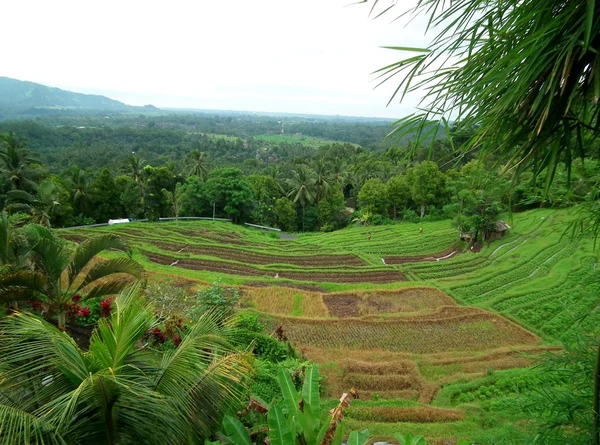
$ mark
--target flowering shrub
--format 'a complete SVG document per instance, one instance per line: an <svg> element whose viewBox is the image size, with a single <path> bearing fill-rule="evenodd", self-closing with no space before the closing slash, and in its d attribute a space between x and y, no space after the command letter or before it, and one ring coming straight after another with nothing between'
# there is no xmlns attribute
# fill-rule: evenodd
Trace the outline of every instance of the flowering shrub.
<svg viewBox="0 0 600 445"><path fill-rule="evenodd" d="M106 318L110 316L112 309L112 298L108 298L103 300L100 302L100 316L104 318Z"/></svg>
<svg viewBox="0 0 600 445"><path fill-rule="evenodd" d="M157 327L152 330L152 335L156 343L160 343L160 344L164 343L167 339L166 335L165 334L161 329Z"/></svg>
<svg viewBox="0 0 600 445"><path fill-rule="evenodd" d="M81 308L80 308L77 314L78 317L87 318L89 318L91 315L91 310L87 307L83 307Z"/></svg>

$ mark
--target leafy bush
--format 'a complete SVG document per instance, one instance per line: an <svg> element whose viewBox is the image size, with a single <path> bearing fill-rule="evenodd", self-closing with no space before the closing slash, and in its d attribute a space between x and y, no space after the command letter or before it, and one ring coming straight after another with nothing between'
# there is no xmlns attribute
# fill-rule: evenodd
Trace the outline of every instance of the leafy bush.
<svg viewBox="0 0 600 445"><path fill-rule="evenodd" d="M408 209L403 212L403 221L410 222L419 222L420 218L418 214L415 211Z"/></svg>
<svg viewBox="0 0 600 445"><path fill-rule="evenodd" d="M226 316L232 315L235 306L240 298L239 291L235 288L229 288L222 285L222 281L220 278L213 283L211 287L198 291L192 308L188 310L187 316L193 320L200 317L204 312L216 310Z"/></svg>
<svg viewBox="0 0 600 445"><path fill-rule="evenodd" d="M261 333L264 327L258 320L258 316L252 313L245 311L241 311L235 314L234 323L237 328L247 331Z"/></svg>
<svg viewBox="0 0 600 445"><path fill-rule="evenodd" d="M280 343L275 339L260 333L247 330L238 330L235 335L234 341L244 347L248 346L252 343L254 343L254 352L256 356L262 359L273 362L279 362L291 358L296 358L297 355L294 349L285 344Z"/></svg>

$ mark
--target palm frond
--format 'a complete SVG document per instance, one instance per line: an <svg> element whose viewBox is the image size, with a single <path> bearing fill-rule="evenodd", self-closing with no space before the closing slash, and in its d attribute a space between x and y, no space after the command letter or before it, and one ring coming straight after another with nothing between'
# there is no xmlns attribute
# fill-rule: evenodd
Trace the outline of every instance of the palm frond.
<svg viewBox="0 0 600 445"><path fill-rule="evenodd" d="M116 370L125 365L126 358L133 350L136 344L150 327L153 323L152 312L149 307L139 296L140 287L137 283L125 289L115 300L113 310L109 319L101 319L90 340L89 352L105 367Z"/></svg>
<svg viewBox="0 0 600 445"><path fill-rule="evenodd" d="M112 277L107 280L95 285L92 282L92 287L86 293L86 297L89 299L102 297L110 295L114 295L119 293L127 288L132 285L132 281L130 278L116 277Z"/></svg>
<svg viewBox="0 0 600 445"><path fill-rule="evenodd" d="M95 264L85 275L85 277L79 285L74 291L75 292L91 284L97 280L109 277L116 274L126 274L135 277L139 277L143 271L143 268L136 262L129 258L117 258L113 259L105 260Z"/></svg>
<svg viewBox="0 0 600 445"><path fill-rule="evenodd" d="M79 245L76 250L73 258L68 267L69 282L73 282L77 276L95 256L103 251L110 249L118 250L124 252L128 255L131 255L131 251L127 243L119 236L112 234L105 234L88 239Z"/></svg>

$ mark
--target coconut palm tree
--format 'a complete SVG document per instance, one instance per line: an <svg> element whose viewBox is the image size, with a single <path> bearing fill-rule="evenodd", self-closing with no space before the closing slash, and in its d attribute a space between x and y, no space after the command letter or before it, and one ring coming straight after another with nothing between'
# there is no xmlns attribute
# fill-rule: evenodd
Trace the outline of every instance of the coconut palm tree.
<svg viewBox="0 0 600 445"><path fill-rule="evenodd" d="M110 317L99 321L87 351L82 350L73 339L50 324L32 314L17 313L0 321L0 443L9 444L170 444L202 443L221 420L223 412L237 402L243 387L243 380L250 372L247 353L235 353L229 341L230 329L215 313L204 313L182 336L182 341L176 349L162 353L148 349L146 334L157 322L152 310L139 296L139 286L135 285L125 290L117 297Z"/></svg>
<svg viewBox="0 0 600 445"><path fill-rule="evenodd" d="M315 202L317 203L324 199L328 197L330 189L328 165L323 158L320 158L315 161L314 166L315 179L314 186L314 194Z"/></svg>
<svg viewBox="0 0 600 445"><path fill-rule="evenodd" d="M11 190L22 190L35 191L37 187L35 181L39 176L40 170L34 166L37 161L25 147L24 141L11 132L5 135L0 135L0 172L7 176L11 185Z"/></svg>
<svg viewBox="0 0 600 445"><path fill-rule="evenodd" d="M36 224L50 227L52 218L61 205L59 196L60 192L59 188L55 182L51 180L45 180L39 187L35 195L24 190L12 190L7 193L7 208L11 211L19 211L31 214L31 221Z"/></svg>
<svg viewBox="0 0 600 445"><path fill-rule="evenodd" d="M292 177L288 179L288 185L290 189L289 195L294 203L300 203L302 210L302 229L304 232L304 216L306 204L313 202L315 198L313 190L315 183L315 174L311 169L304 165L298 165L292 172Z"/></svg>
<svg viewBox="0 0 600 445"><path fill-rule="evenodd" d="M0 212L0 304L6 303L11 310L18 310L18 300L24 297L30 297L33 291L32 287L36 284L34 276L30 268L29 259L29 254L30 250L26 238L21 231L15 229L10 222L6 212Z"/></svg>
<svg viewBox="0 0 600 445"><path fill-rule="evenodd" d="M207 178L209 169L208 168L208 159L207 154L198 150L194 150L187 155L188 160L191 164L189 170L189 176L197 176L204 182Z"/></svg>
<svg viewBox="0 0 600 445"><path fill-rule="evenodd" d="M127 158L127 168L131 176L137 183L141 185L142 183L143 169L146 163L144 159L139 156L134 154Z"/></svg>
<svg viewBox="0 0 600 445"><path fill-rule="evenodd" d="M331 181L332 186L342 190L346 184L346 164L342 158L337 157L332 160L330 165Z"/></svg>
<svg viewBox="0 0 600 445"><path fill-rule="evenodd" d="M83 292L86 298L100 297L118 293L131 282L131 277L139 277L142 271L141 266L130 258L131 252L127 244L119 237L113 234L106 234L91 238L82 243L72 252L50 229L37 225L28 225L23 230L28 239L33 267L33 290L36 298L48 305L47 318L56 316L59 329L65 330L67 313L73 295ZM126 253L127 257L98 261L97 254L109 249L116 250Z"/></svg>
<svg viewBox="0 0 600 445"><path fill-rule="evenodd" d="M68 173L68 178L71 184L71 191L74 207L76 208L83 214L90 199L91 187L88 176L84 170L76 166L74 166Z"/></svg>

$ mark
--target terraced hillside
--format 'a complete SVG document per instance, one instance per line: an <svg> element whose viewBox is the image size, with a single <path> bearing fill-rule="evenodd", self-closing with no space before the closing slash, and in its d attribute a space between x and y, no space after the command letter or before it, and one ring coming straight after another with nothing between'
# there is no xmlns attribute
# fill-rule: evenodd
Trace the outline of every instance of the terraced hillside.
<svg viewBox="0 0 600 445"><path fill-rule="evenodd" d="M395 431L422 433L435 444L464 435L484 441L487 434L511 431L519 438L518 416L491 409L493 401L473 399L476 389L497 381L526 378L519 369L528 367L538 354L557 348L558 340L574 326L573 319L599 305L597 259L591 240L572 241L564 232L571 220L567 211L538 210L514 215L509 234L474 253L457 242L457 233L449 222L350 228L333 233L301 234L294 240L279 240L255 230L220 222L141 223L90 229L61 230L64 237L76 243L99 232L114 232L126 237L135 249L135 255L153 277L176 276L200 286L223 276L226 283L240 286L246 305L256 310L271 328L281 323L287 336L306 357L320 363L331 405L342 390L355 386L362 397L347 414L346 420L352 430L367 427L376 435L389 438Z"/></svg>

